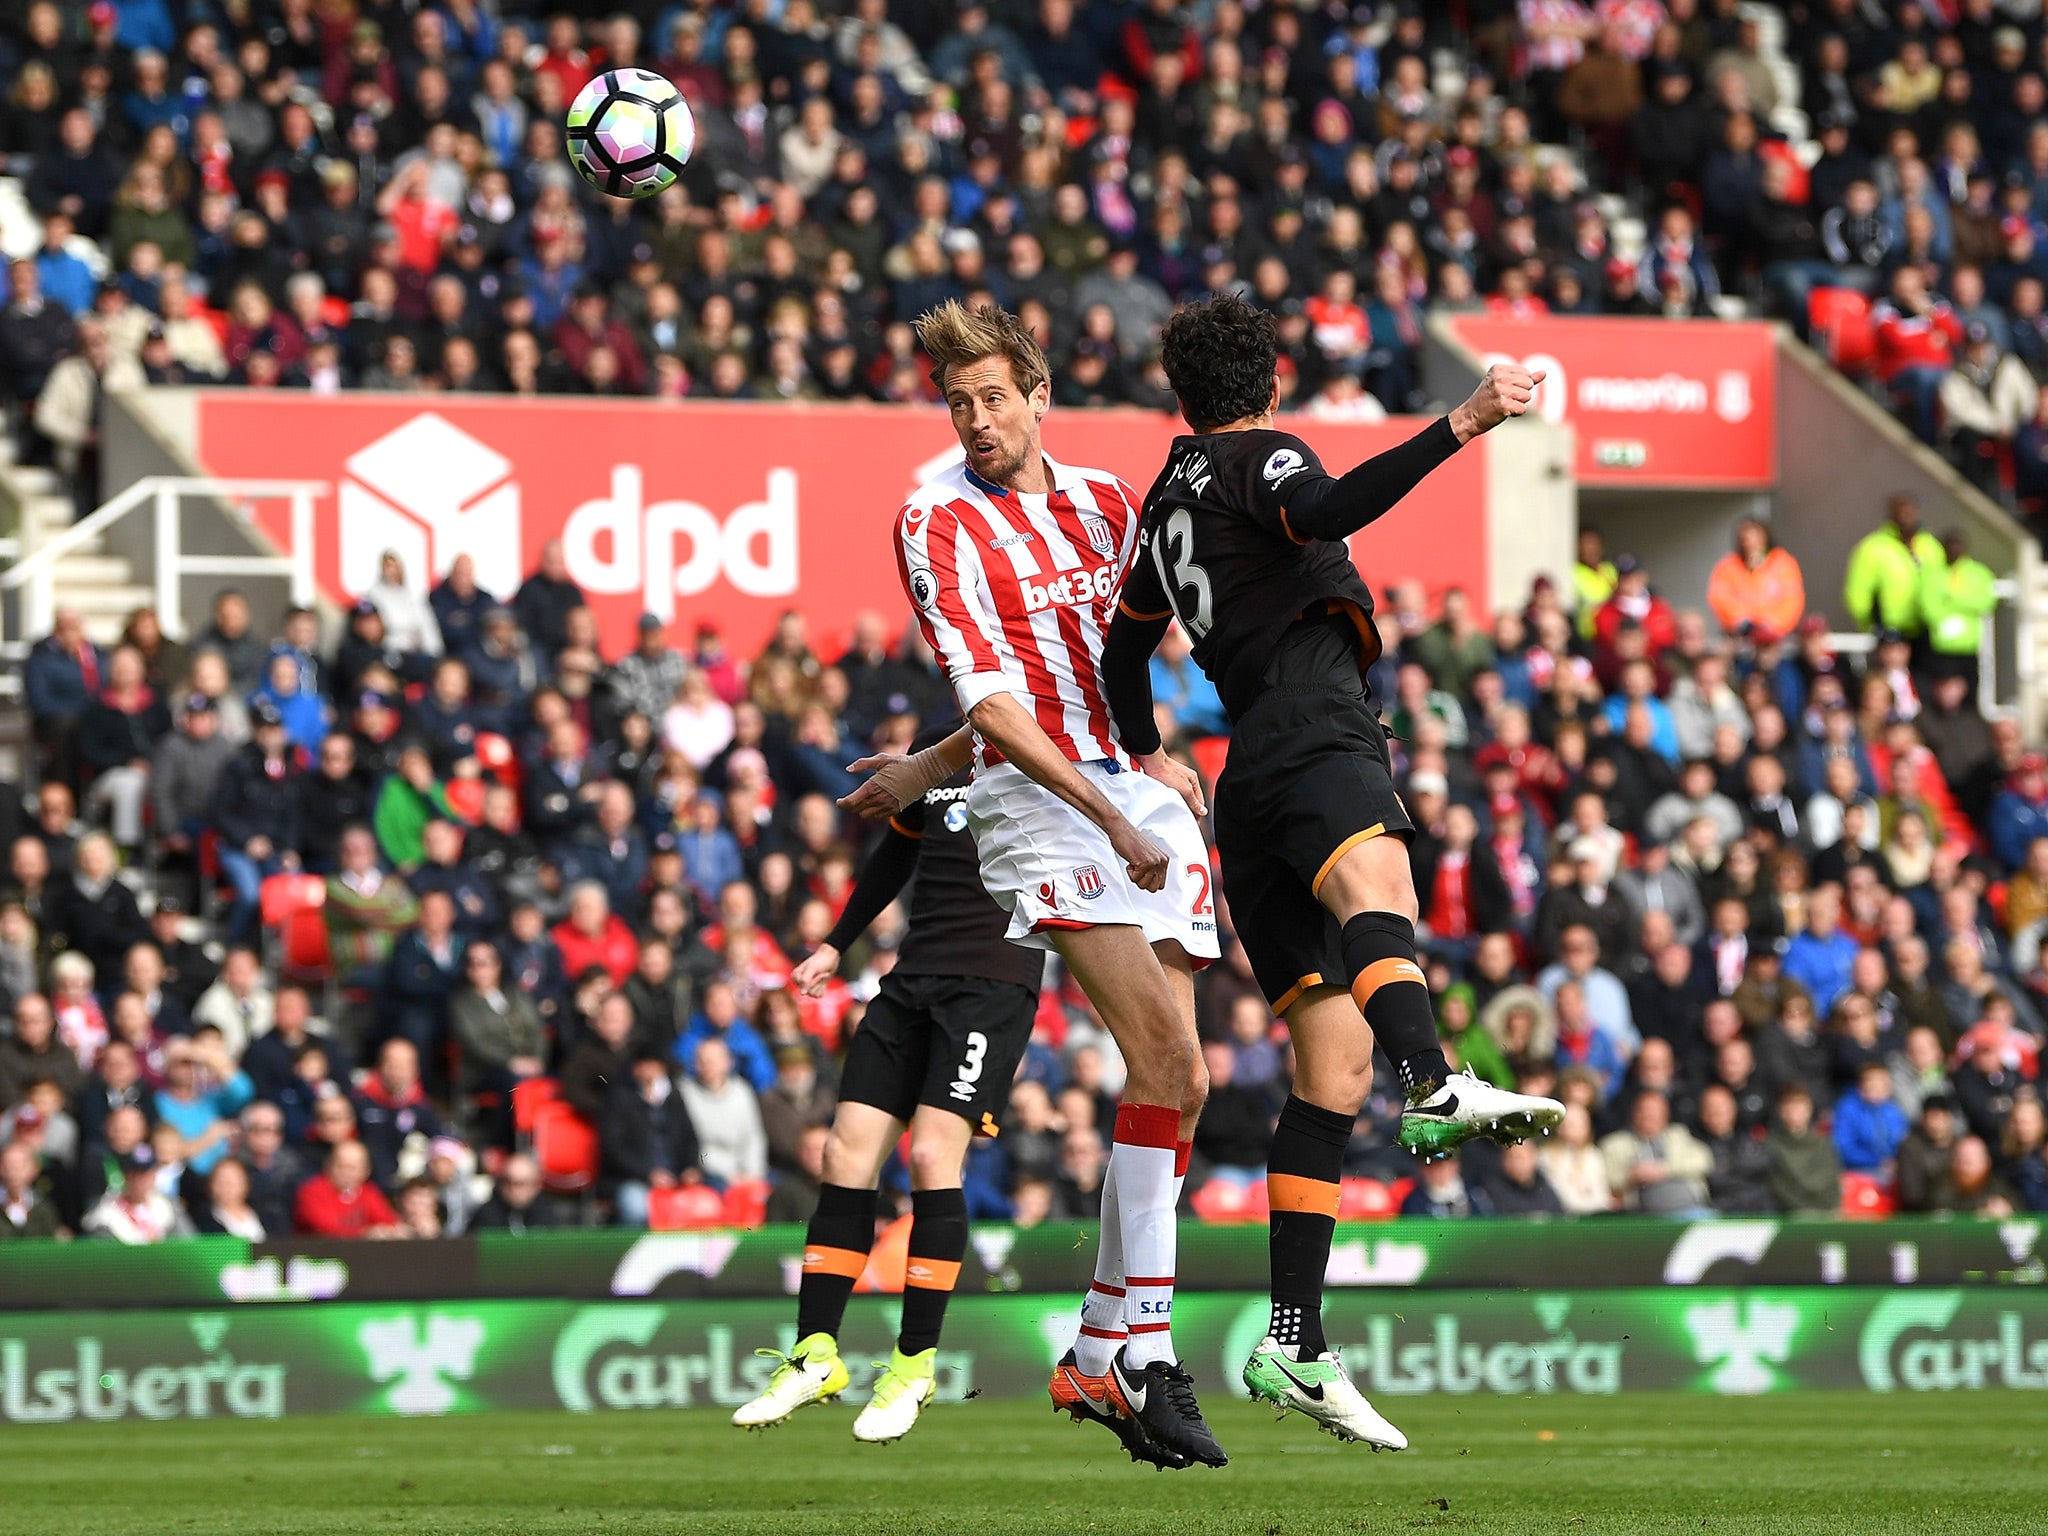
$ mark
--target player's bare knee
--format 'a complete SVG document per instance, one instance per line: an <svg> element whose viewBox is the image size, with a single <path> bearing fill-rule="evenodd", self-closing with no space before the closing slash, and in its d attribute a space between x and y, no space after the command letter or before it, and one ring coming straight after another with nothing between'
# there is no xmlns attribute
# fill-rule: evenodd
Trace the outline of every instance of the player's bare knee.
<svg viewBox="0 0 2048 1536"><path fill-rule="evenodd" d="M1125 1099L1158 1104L1182 1103L1187 1088L1202 1065L1194 1042L1181 1027L1179 1021L1169 1014L1164 1021L1156 1020L1131 1043L1123 1045L1128 1075ZM1203 1070L1203 1090L1206 1095L1206 1074Z"/></svg>
<svg viewBox="0 0 2048 1536"><path fill-rule="evenodd" d="M825 1182L844 1187L858 1187L865 1182L865 1170L860 1167L862 1160L858 1152L848 1146L844 1139L834 1130L828 1137L822 1162L822 1171Z"/></svg>
<svg viewBox="0 0 2048 1536"><path fill-rule="evenodd" d="M1210 1090L1211 1080L1206 1061L1199 1051L1192 1055L1190 1068L1181 1100L1181 1108L1184 1117L1197 1117L1204 1107Z"/></svg>
<svg viewBox="0 0 2048 1536"><path fill-rule="evenodd" d="M1337 1113L1355 1115L1369 1097L1374 1079L1369 1046L1363 1060L1349 1059L1318 1064L1313 1070L1304 1065L1298 1070L1294 1091L1296 1096L1317 1107Z"/></svg>
<svg viewBox="0 0 2048 1536"><path fill-rule="evenodd" d="M909 1159L912 1188L918 1190L954 1188L961 1186L963 1158L961 1149L951 1144L942 1144L914 1139Z"/></svg>

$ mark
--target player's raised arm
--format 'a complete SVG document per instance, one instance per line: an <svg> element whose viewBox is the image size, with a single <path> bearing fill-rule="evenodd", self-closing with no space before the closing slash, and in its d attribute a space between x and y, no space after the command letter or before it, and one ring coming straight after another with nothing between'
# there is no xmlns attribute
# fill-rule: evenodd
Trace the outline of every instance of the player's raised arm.
<svg viewBox="0 0 2048 1536"><path fill-rule="evenodd" d="M1298 538L1345 539L1382 517L1464 444L1509 419L1526 413L1544 376L1513 364L1495 364L1467 400L1405 442L1371 458L1338 479L1306 477L1290 488L1284 480L1272 490L1284 503L1286 524Z"/></svg>

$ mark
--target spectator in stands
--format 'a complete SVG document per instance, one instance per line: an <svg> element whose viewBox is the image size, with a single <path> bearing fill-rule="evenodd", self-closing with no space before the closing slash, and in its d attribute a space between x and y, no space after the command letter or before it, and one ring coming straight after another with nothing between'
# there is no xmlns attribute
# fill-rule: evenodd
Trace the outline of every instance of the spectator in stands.
<svg viewBox="0 0 2048 1536"><path fill-rule="evenodd" d="M724 1039L708 1038L698 1042L691 1058L692 1072L680 1085L684 1106L698 1136L701 1167L707 1180L719 1188L766 1177L766 1141L754 1088L735 1074L733 1056Z"/></svg>
<svg viewBox="0 0 2048 1536"><path fill-rule="evenodd" d="M339 869L327 879L323 910L329 934L330 951L338 971L351 985L376 987L384 981L386 965L398 935L415 926L420 908L404 881L380 869L375 834L367 827L357 826L344 831L339 848Z"/></svg>
<svg viewBox="0 0 2048 1536"><path fill-rule="evenodd" d="M192 693L184 698L175 728L156 742L148 768L149 803L154 817L158 852L183 861L193 858L209 824L221 780L237 748L222 732L220 714L206 694Z"/></svg>
<svg viewBox="0 0 2048 1536"><path fill-rule="evenodd" d="M107 1237L129 1246L151 1245L192 1231L184 1210L157 1186L158 1158L146 1143L133 1148L120 1159L119 1183L86 1212L80 1227L85 1234Z"/></svg>
<svg viewBox="0 0 2048 1536"><path fill-rule="evenodd" d="M1789 1214L1832 1216L1841 1209L1841 1165L1834 1144L1813 1128L1813 1096L1803 1084L1791 1084L1778 1093L1776 1121L1765 1142L1770 1161L1770 1187L1777 1209Z"/></svg>
<svg viewBox="0 0 2048 1536"><path fill-rule="evenodd" d="M230 685L238 695L254 689L259 681L266 653L265 642L252 630L250 610L246 596L236 589L221 590L215 597L210 624L191 642L194 655L209 651L218 652L228 665Z"/></svg>
<svg viewBox="0 0 2048 1536"><path fill-rule="evenodd" d="M1227 735L1230 726L1214 685L1192 660L1192 647L1178 625L1173 625L1152 658L1150 668L1155 707L1167 709L1178 732L1192 738Z"/></svg>
<svg viewBox="0 0 2048 1536"><path fill-rule="evenodd" d="M650 1043L633 1050L630 1077L613 1084L601 1119L602 1182L617 1205L619 1224L632 1227L647 1226L650 1191L701 1182L698 1143L692 1121L661 1052Z"/></svg>
<svg viewBox="0 0 2048 1536"><path fill-rule="evenodd" d="M539 1168L531 1156L517 1152L506 1160L491 1197L478 1208L468 1224L471 1231L504 1231L514 1235L552 1228L562 1224L556 1205L544 1188Z"/></svg>
<svg viewBox="0 0 2048 1536"><path fill-rule="evenodd" d="M48 1189L36 1152L25 1141L15 1140L0 1146L0 1242L16 1239L56 1238L65 1230L52 1190Z"/></svg>
<svg viewBox="0 0 2048 1536"><path fill-rule="evenodd" d="M231 1149L235 1115L254 1097L254 1085L229 1055L217 1033L203 1028L190 1039L174 1039L166 1045L164 1054L167 1082L154 1099L160 1123L171 1128L179 1137L179 1160L188 1171L202 1179Z"/></svg>
<svg viewBox="0 0 2048 1536"><path fill-rule="evenodd" d="M107 659L85 635L83 618L73 609L60 609L55 612L51 634L35 644L23 668L23 680L35 737L43 755L44 776L67 784L76 780L78 766L76 737L80 722L107 682Z"/></svg>
<svg viewBox="0 0 2048 1536"><path fill-rule="evenodd" d="M302 1235L326 1238L397 1238L407 1235L394 1209L371 1178L370 1155L360 1141L343 1140L328 1151L324 1170L307 1179L298 1189L294 1207L294 1229Z"/></svg>
<svg viewBox="0 0 2048 1536"><path fill-rule="evenodd" d="M1967 541L1959 530L1952 529L1941 537L1944 559L1940 566L1922 565L1920 603L1936 676L1961 676L1967 684L1975 671L1987 624L1996 609L1995 577L1989 567L1967 554Z"/></svg>
<svg viewBox="0 0 2048 1536"><path fill-rule="evenodd" d="M1933 445L1938 441L1940 424L1939 406L1944 382L1965 339L1963 330L1945 301L1931 293L1923 269L1908 263L1893 270L1888 299L1879 302L1871 312L1876 328L1879 375L1893 395L1894 403L1923 442Z"/></svg>
<svg viewBox="0 0 2048 1536"><path fill-rule="evenodd" d="M1755 518L1745 518L1736 526L1734 550L1717 563L1710 576L1706 600L1726 633L1760 646L1793 635L1805 611L1804 578L1796 558L1776 545L1766 524Z"/></svg>
<svg viewBox="0 0 2048 1536"><path fill-rule="evenodd" d="M91 833L78 842L74 869L49 894L44 925L47 932L88 961L96 973L111 978L121 973L129 947L148 936L133 892L118 877L118 856L111 840L103 833Z"/></svg>
<svg viewBox="0 0 2048 1536"><path fill-rule="evenodd" d="M1609 1184L1618 1192L1623 1209L1674 1214L1703 1211L1707 1206L1706 1178L1712 1167L1712 1158L1683 1125L1672 1124L1669 1101L1661 1093L1647 1092L1635 1097L1627 1128L1610 1134L1599 1143L1607 1165Z"/></svg>
<svg viewBox="0 0 2048 1536"><path fill-rule="evenodd" d="M518 1082L544 1074L547 1043L540 1017L531 999L506 979L502 956L494 945L482 941L470 944L464 956L463 984L449 1003L449 1028L459 1049L463 1073L462 1090L473 1099L495 1094L509 1117L510 1092Z"/></svg>
<svg viewBox="0 0 2048 1536"><path fill-rule="evenodd" d="M134 850L142 841L144 812L149 786L150 762L158 743L171 732L168 707L145 680L142 654L127 645L115 650L107 666L107 684L78 719L77 753L91 782L87 804L107 806L115 840L123 849Z"/></svg>
<svg viewBox="0 0 2048 1536"><path fill-rule="evenodd" d="M425 1091L421 1076L421 1054L409 1039L395 1038L387 1040L378 1053L376 1068L351 1095L356 1117L357 1135L370 1157L372 1178L379 1188L389 1191L397 1187L400 1156L407 1139L416 1134L431 1139L444 1133L439 1112Z"/></svg>
<svg viewBox="0 0 2048 1536"><path fill-rule="evenodd" d="M78 333L71 317L62 306L44 297L38 264L30 258L14 261L8 270L8 301L0 313L0 362L7 377L5 404L18 409L27 407L39 398L55 366L73 344Z"/></svg>
<svg viewBox="0 0 2048 1536"><path fill-rule="evenodd" d="M222 871L236 891L228 926L230 940L246 938L260 911L260 889L263 878L297 868L297 760L288 743L282 715L268 702L259 702L250 709L252 739L223 770L213 815L221 839L219 854Z"/></svg>

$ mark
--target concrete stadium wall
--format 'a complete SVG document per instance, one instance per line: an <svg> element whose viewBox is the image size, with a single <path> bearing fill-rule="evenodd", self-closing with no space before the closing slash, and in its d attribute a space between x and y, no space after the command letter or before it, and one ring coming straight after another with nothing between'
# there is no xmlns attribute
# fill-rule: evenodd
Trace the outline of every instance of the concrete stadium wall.
<svg viewBox="0 0 2048 1536"><path fill-rule="evenodd" d="M196 461L196 396L187 389L155 388L109 395L105 402L102 436L102 500L148 475L188 476L203 473ZM206 627L214 595L225 586L237 586L249 596L254 626L262 633L275 633L290 601L290 584L286 577L186 575L179 593L188 635ZM223 504L188 497L182 504L181 537L184 554L214 556L268 556L278 553L253 524ZM155 544L151 514L145 507L114 525L107 533L109 552L129 558L140 582L155 582ZM330 637L339 636L338 615L323 610L323 629Z"/></svg>
<svg viewBox="0 0 2048 1536"><path fill-rule="evenodd" d="M1805 572L1809 606L1844 626L1843 582L1852 546L1882 520L1887 498L1903 492L1919 501L1925 526L1937 532L1960 527L1974 556L2003 576L2016 571L2021 545L2032 541L2016 522L1817 354L1788 336L1782 343L1779 385L1780 483L1774 502L1774 524L1780 540L1795 550Z"/></svg>
<svg viewBox="0 0 2048 1536"><path fill-rule="evenodd" d="M1566 579L1572 563L1580 493L1571 472L1573 438L1568 430L1526 418L1489 433L1482 442L1487 455L1489 571L1495 609L1519 605L1537 574L1548 574L1555 580Z"/></svg>

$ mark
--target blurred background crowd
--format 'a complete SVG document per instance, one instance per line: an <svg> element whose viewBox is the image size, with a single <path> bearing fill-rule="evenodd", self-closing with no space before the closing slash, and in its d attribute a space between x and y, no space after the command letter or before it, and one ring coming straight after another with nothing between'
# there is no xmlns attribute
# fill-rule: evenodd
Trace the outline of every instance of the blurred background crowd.
<svg viewBox="0 0 2048 1536"><path fill-rule="evenodd" d="M944 297L984 295L1022 312L1049 346L1059 405L1166 404L1153 343L1174 302L1237 285L1281 317L1285 407L1332 420L1419 409L1422 319L1430 309L1784 317L1988 487L2025 505L2047 489L2047 45L2037 4L1852 0L1469 0L1444 6L772 0L540 14L519 5L30 0L0 13L0 142L40 244L5 270L0 389L32 448L88 475L99 390L142 383L927 401L908 318ZM36 772L0 798L0 1233L408 1235L581 1220L798 1220L808 1215L839 1054L895 953L894 909L820 1000L785 985L845 904L866 833L837 812L849 761L951 711L948 686L894 613L824 636L793 611L755 657L685 616L608 655L556 549L512 592L482 592L464 560L425 599L395 558L336 633L223 592L199 633L170 639L146 610L106 649L65 613L26 664ZM1376 1095L1354 1137L1345 1214L2048 1209L2038 1072L2048 895L2048 765L1972 697L1992 574L1902 500L1875 508L1837 604L1759 524L1738 528L1702 612L1675 610L1637 560L1584 531L1578 564L1496 614L1373 570L1387 652L1372 680L1395 733L1441 1026L1454 1059L1573 1106L1554 1143L1418 1167L1392 1147L1396 1097ZM969 1160L976 1217L1092 1216L1121 1066L1081 995L1054 970L1004 1131ZM1289 1050L1233 945L1200 985L1212 1093L1188 1202L1213 1219L1255 1218ZM561 109L594 71L623 63L667 73L696 109L701 147L681 185L643 205L596 197L561 156ZM1154 665L1171 741L1213 773L1226 721L1177 639ZM1832 654L1829 616L1878 639L1867 658Z"/></svg>

